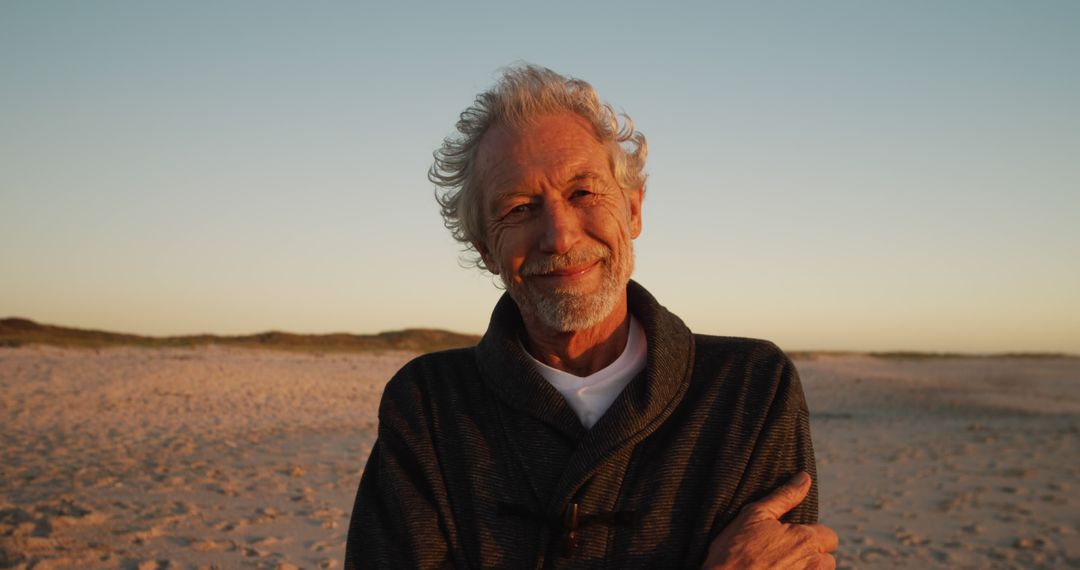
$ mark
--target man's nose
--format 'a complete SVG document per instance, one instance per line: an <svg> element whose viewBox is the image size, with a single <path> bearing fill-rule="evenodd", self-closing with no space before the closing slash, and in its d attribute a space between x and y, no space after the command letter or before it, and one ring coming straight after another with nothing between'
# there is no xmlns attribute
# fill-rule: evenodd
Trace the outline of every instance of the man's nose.
<svg viewBox="0 0 1080 570"><path fill-rule="evenodd" d="M557 202L544 205L542 218L543 230L540 247L544 253L563 254L571 250L580 237L580 224L576 212L564 203Z"/></svg>

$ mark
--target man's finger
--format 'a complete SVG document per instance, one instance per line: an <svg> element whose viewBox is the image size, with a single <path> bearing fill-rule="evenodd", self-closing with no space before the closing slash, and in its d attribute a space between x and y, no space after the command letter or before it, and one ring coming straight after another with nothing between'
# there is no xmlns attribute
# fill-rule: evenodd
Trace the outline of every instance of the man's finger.
<svg viewBox="0 0 1080 570"><path fill-rule="evenodd" d="M805 472L800 472L764 498L752 504L755 513L759 513L772 518L778 519L803 501L808 493L811 486L811 477Z"/></svg>
<svg viewBox="0 0 1080 570"><path fill-rule="evenodd" d="M811 525L805 525L807 529L811 530L814 534L814 539L823 553L831 553L837 549L839 541L837 534L830 528L822 524L813 524Z"/></svg>
<svg viewBox="0 0 1080 570"><path fill-rule="evenodd" d="M818 570L833 570L836 568L835 559L832 555L823 555L818 562Z"/></svg>

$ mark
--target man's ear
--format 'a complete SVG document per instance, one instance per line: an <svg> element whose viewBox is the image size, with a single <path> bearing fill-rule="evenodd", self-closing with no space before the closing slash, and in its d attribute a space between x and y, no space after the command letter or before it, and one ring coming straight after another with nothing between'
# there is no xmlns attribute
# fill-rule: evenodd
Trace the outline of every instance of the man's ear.
<svg viewBox="0 0 1080 570"><path fill-rule="evenodd" d="M629 218L631 235L632 239L636 239L640 234L642 230L642 207L644 188L642 187L637 189L627 192L630 214Z"/></svg>
<svg viewBox="0 0 1080 570"><path fill-rule="evenodd" d="M499 274L498 268L490 252L484 243L480 242L472 242L473 246L479 254L485 266L489 272L495 275Z"/></svg>

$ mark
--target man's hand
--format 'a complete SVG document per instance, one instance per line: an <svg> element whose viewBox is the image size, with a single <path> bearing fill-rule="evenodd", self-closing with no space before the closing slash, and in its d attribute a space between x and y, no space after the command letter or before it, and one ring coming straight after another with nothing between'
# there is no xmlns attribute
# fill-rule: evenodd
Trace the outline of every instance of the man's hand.
<svg viewBox="0 0 1080 570"><path fill-rule="evenodd" d="M703 568L710 570L764 568L835 569L835 561L831 553L838 547L838 537L832 530L822 524L804 525L781 523L780 517L802 502L811 488L811 478L807 473L801 472L762 500L746 505L735 518L710 545L708 555Z"/></svg>

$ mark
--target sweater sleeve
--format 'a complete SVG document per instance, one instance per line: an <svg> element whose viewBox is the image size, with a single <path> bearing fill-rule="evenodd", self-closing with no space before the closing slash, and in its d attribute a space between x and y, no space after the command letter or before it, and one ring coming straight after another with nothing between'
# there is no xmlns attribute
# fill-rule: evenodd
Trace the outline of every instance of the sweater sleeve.
<svg viewBox="0 0 1080 570"><path fill-rule="evenodd" d="M794 451L796 458L796 469L807 472L812 477L812 486L806 498L795 508L780 519L786 523L813 524L818 522L818 480L813 449L810 437L809 420L809 414L804 403L802 408L799 412L794 438L795 442Z"/></svg>
<svg viewBox="0 0 1080 570"><path fill-rule="evenodd" d="M765 497L800 471L809 472L813 482L807 497L797 506L780 519L786 523L809 524L816 523L818 516L818 482L809 425L809 415L799 377L793 363L778 349L773 348L773 354L762 361L771 361L764 372L755 375L754 382L763 387L770 386L768 399L759 402L757 409L764 411L764 418L754 437L753 449L729 510L718 514L710 533L710 539L715 538L745 505Z"/></svg>
<svg viewBox="0 0 1080 570"><path fill-rule="evenodd" d="M811 525L818 522L818 466L814 460L813 447L810 437L810 411L807 407L806 395L802 391L802 385L794 364L785 357L785 368L787 400L786 409L796 417L791 429L781 430L786 435L794 470L808 472L812 480L812 484L806 498L780 519L787 523L793 523L801 525Z"/></svg>
<svg viewBox="0 0 1080 570"><path fill-rule="evenodd" d="M811 440L808 409L799 377L794 364L785 356L781 356L778 386L762 432L758 440L750 467L754 479L768 483L752 500L756 500L769 493L800 471L805 471L812 477L812 486L806 498L797 506L780 519L785 523L812 524L818 521L818 484L813 446Z"/></svg>
<svg viewBox="0 0 1080 570"><path fill-rule="evenodd" d="M422 437L424 420L414 409L401 409L389 385L380 407L379 436L373 448L362 476L353 509L347 540L344 566L346 570L365 568L452 568L446 530L440 512L445 504L437 462L429 440Z"/></svg>

